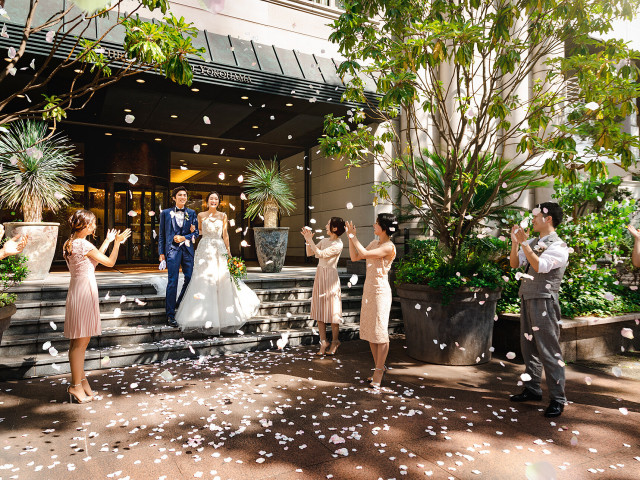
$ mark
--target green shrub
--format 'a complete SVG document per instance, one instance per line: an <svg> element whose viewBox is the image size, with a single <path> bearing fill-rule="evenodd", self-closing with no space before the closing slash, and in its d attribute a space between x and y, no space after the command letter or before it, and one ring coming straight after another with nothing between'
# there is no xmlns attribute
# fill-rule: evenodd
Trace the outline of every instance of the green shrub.
<svg viewBox="0 0 640 480"><path fill-rule="evenodd" d="M7 292L8 289L21 283L27 276L28 270L26 264L27 258L21 255L16 256L11 256L0 260L0 307L6 306L15 303L16 295ZM3 240L0 244L1 246L4 242Z"/></svg>

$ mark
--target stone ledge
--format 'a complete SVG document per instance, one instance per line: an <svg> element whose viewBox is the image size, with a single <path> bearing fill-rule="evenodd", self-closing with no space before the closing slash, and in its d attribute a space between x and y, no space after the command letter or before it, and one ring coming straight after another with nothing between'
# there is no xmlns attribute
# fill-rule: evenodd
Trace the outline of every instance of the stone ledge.
<svg viewBox="0 0 640 480"><path fill-rule="evenodd" d="M564 362L571 362L596 358L620 353L624 348L624 351L640 350L640 312L634 312L623 315L608 317L586 317L562 318L560 341ZM521 357L519 314L504 313L498 315L498 320L494 323L493 340L493 345L496 351L503 353L512 351ZM621 336L621 328L631 328L634 334L633 340Z"/></svg>

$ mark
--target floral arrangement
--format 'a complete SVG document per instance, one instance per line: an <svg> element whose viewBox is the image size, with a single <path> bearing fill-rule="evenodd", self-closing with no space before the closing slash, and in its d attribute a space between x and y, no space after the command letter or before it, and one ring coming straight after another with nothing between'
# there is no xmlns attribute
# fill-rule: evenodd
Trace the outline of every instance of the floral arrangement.
<svg viewBox="0 0 640 480"><path fill-rule="evenodd" d="M245 263L241 258L225 255L227 259L227 264L230 275L237 288L239 288L239 280L245 278L247 275L247 271Z"/></svg>

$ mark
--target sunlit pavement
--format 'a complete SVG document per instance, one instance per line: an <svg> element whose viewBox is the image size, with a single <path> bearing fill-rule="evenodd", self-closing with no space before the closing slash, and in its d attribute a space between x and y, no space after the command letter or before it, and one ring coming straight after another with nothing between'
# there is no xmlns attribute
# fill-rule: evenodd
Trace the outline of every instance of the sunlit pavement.
<svg viewBox="0 0 640 480"><path fill-rule="evenodd" d="M101 370L89 375L93 387L103 397L87 405L69 404L65 391L67 376L0 383L0 479L190 479L379 479L399 478L578 479L640 479L640 381L630 378L633 361L615 371L567 365L567 395L571 403L560 418L551 421L541 416L549 398L535 404L515 404L508 401L509 393L518 393L522 366L499 355L483 366L445 367L416 362L405 354L403 337L392 339L388 371L383 379L384 392L375 392L364 383L372 367L368 345L361 341L343 343L336 357L315 357L317 346L186 360L122 369Z"/></svg>

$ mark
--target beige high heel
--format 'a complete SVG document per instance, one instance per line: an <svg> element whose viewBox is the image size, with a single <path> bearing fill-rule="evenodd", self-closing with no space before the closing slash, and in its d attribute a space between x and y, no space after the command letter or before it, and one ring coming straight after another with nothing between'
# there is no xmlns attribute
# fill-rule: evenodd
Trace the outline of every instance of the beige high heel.
<svg viewBox="0 0 640 480"><path fill-rule="evenodd" d="M89 394L85 391L85 395L89 398L93 400L95 396L95 395L92 390L92 394L91 395ZM90 387L90 385L88 381L87 378L83 378L82 380L81 378L81 383L83 382L87 382L87 384L89 384L89 389ZM84 391L84 388L83 389Z"/></svg>
<svg viewBox="0 0 640 480"><path fill-rule="evenodd" d="M373 377L368 377L367 380L368 383L372 383L373 379ZM383 369L384 371L388 370L388 369L385 364L383 367ZM375 371L375 368L374 369Z"/></svg>
<svg viewBox="0 0 640 480"><path fill-rule="evenodd" d="M372 381L370 383L370 387L376 389L380 389L381 385L381 381L377 383L376 383ZM374 370L384 372L386 368L386 367L384 368L374 368ZM372 376L371 378L373 378Z"/></svg>
<svg viewBox="0 0 640 480"><path fill-rule="evenodd" d="M320 350L315 354L320 356L325 355L325 352L330 343L326 340L322 341L321 339L320 344Z"/></svg>
<svg viewBox="0 0 640 480"><path fill-rule="evenodd" d="M68 388L67 387L67 392L69 395L69 402L73 404L73 399L75 399L77 403L81 404L88 403L92 401L92 397L87 396L86 395L84 399L79 399L77 395L71 392L70 393L70 388L75 387L81 387L81 383L79 384L70 384Z"/></svg>
<svg viewBox="0 0 640 480"><path fill-rule="evenodd" d="M331 344L331 348L327 353L328 356L333 356L335 355L337 350L341 343L339 341L333 342L332 340ZM335 348L334 346L335 344Z"/></svg>

